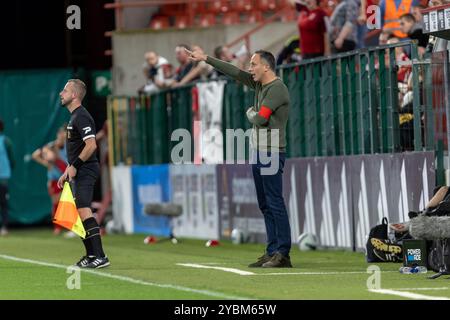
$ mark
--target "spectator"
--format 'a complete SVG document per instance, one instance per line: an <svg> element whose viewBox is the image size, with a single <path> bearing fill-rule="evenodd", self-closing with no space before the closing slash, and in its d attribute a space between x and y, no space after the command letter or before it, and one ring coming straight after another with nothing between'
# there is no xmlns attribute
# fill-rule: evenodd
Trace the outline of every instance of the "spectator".
<svg viewBox="0 0 450 320"><path fill-rule="evenodd" d="M11 177L11 173L15 163L12 151L12 142L8 137L4 135L4 125L2 120L0 118L0 213L2 221L0 230L0 236L6 236L8 232L8 183Z"/></svg>
<svg viewBox="0 0 450 320"><path fill-rule="evenodd" d="M384 30L380 33L379 40L379 45L386 45L389 39L393 36L391 32L386 30Z"/></svg>
<svg viewBox="0 0 450 320"><path fill-rule="evenodd" d="M180 81L189 73L194 66L193 62L190 61L188 54L187 54L185 49L189 50L190 51L191 50L190 46L189 46L185 44L179 44L175 49L176 58L180 65L179 66L175 71L175 75L173 79L170 83L169 85L170 87L177 86ZM195 80L197 79L193 79L191 80Z"/></svg>
<svg viewBox="0 0 450 320"><path fill-rule="evenodd" d="M212 72L213 68L213 67L209 65L205 62L203 61L199 61L201 62L194 62L191 70L178 82L174 82L171 86L173 88L181 86L193 81L197 79L204 80L208 79ZM192 46L193 50L202 53L200 54L204 54L204 50L199 46L196 45Z"/></svg>
<svg viewBox="0 0 450 320"><path fill-rule="evenodd" d="M423 54L428 43L429 37L428 35L423 33L423 29L422 24L418 23L415 19L413 15L408 13L401 16L401 21L400 23L402 32L408 35L410 39L418 41L418 45L421 49Z"/></svg>
<svg viewBox="0 0 450 320"><path fill-rule="evenodd" d="M145 86L138 90L139 93L143 93L150 94L158 91L166 86L167 81L171 78L172 74L172 66L166 58L158 56L155 52L150 51L145 54L145 62L143 67L143 71L147 82Z"/></svg>
<svg viewBox="0 0 450 320"><path fill-rule="evenodd" d="M366 45L366 37L368 33L367 23L368 17L367 18L368 8L370 8L374 5L378 5L379 1L380 0L360 0L359 15L357 19L358 24L357 25L357 48L361 48L365 47L368 43ZM374 12L371 9L370 13ZM372 23L374 22L373 20Z"/></svg>
<svg viewBox="0 0 450 320"><path fill-rule="evenodd" d="M230 50L228 47L222 45L215 48L214 53L215 58L231 63L235 58L235 56Z"/></svg>
<svg viewBox="0 0 450 320"><path fill-rule="evenodd" d="M235 65L241 69L246 69L249 62L249 54L247 49L244 44L236 53L232 53L228 47L222 45L215 48L214 53L215 58L216 58ZM211 75L211 79L216 79L220 77L228 77L222 73L218 70L214 68Z"/></svg>
<svg viewBox="0 0 450 320"><path fill-rule="evenodd" d="M340 0L334 11L330 19L330 37L333 53L338 53L350 51L356 49L357 35L358 6L354 0Z"/></svg>
<svg viewBox="0 0 450 320"><path fill-rule="evenodd" d="M403 47L400 46L395 48L395 58L396 62L399 66L399 68L397 74L397 79L401 88L407 85L408 77L412 70L411 65L408 65L408 62L410 62L410 60L406 54ZM387 44L395 44L400 42L399 38L393 37L387 41ZM386 54L386 66L389 66L389 56L390 55Z"/></svg>
<svg viewBox="0 0 450 320"><path fill-rule="evenodd" d="M286 42L281 50L278 54L276 63L279 65L285 63L289 64L290 63L294 63L299 62L301 61L300 46L299 36L297 34L296 36L290 37Z"/></svg>
<svg viewBox="0 0 450 320"><path fill-rule="evenodd" d="M45 167L47 170L47 190L52 203L52 219L56 211L62 190L57 185L59 177L65 172L67 165L67 157L65 149L66 126L63 126L58 129L56 140L47 144L41 148L39 148L33 152L32 156L33 160ZM54 234L61 234L61 227L55 224L54 227Z"/></svg>
<svg viewBox="0 0 450 320"><path fill-rule="evenodd" d="M298 26L300 38L300 48L302 59L309 59L330 54L330 49L328 35L325 20L326 14L319 6L319 0L296 0L295 4L296 8L299 13L298 20Z"/></svg>
<svg viewBox="0 0 450 320"><path fill-rule="evenodd" d="M232 53L228 47L222 45L218 46L214 49L214 57L221 60L225 61L229 63L232 63L235 58L236 58L234 54ZM222 77L228 77L217 69L213 69L211 76L212 79L216 79Z"/></svg>
<svg viewBox="0 0 450 320"><path fill-rule="evenodd" d="M380 4L381 18L381 24L384 30L391 32L394 36L400 39L406 38L408 35L401 31L400 22L400 18L403 14L410 13L412 9L412 7L418 5L418 0L381 0L379 6Z"/></svg>
<svg viewBox="0 0 450 320"><path fill-rule="evenodd" d="M420 24L422 27L423 30L423 16L421 10L425 9L426 7L421 4L419 4L412 7L412 11L411 12L415 19L416 23Z"/></svg>
<svg viewBox="0 0 450 320"><path fill-rule="evenodd" d="M400 107L399 114L400 143L402 151L410 151L414 150L414 123L413 100L413 91L409 89L403 97Z"/></svg>

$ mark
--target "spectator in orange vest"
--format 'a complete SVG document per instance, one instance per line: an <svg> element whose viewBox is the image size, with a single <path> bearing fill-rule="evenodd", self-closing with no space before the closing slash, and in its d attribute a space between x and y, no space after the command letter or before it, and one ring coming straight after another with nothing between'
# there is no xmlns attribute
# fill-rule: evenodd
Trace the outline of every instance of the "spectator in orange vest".
<svg viewBox="0 0 450 320"><path fill-rule="evenodd" d="M418 5L418 0L380 0L381 20L381 24L384 30L391 32L394 36L400 39L406 38L408 35L401 31L400 20L401 16L412 11L412 7Z"/></svg>

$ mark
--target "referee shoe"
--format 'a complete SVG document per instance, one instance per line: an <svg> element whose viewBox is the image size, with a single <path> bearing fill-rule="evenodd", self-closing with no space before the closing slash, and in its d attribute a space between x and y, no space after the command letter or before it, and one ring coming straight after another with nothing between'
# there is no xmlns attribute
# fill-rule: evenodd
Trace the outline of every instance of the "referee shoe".
<svg viewBox="0 0 450 320"><path fill-rule="evenodd" d="M105 256L106 257L95 257L92 259L90 261L87 265L86 268L94 269L98 269L106 267L110 265L109 259Z"/></svg>
<svg viewBox="0 0 450 320"><path fill-rule="evenodd" d="M94 257L96 256L84 256L80 258L80 259L75 265L80 268L86 268L89 263L96 258Z"/></svg>

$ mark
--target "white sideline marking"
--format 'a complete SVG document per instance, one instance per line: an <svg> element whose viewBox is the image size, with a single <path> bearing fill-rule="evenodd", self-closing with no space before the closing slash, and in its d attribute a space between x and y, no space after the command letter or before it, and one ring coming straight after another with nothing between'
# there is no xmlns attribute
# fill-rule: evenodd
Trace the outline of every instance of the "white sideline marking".
<svg viewBox="0 0 450 320"><path fill-rule="evenodd" d="M449 290L449 287L435 287L433 288L394 288L389 290L409 291L424 291L441 290Z"/></svg>
<svg viewBox="0 0 450 320"><path fill-rule="evenodd" d="M235 296L228 295L218 292L197 289L181 286L169 284L162 284L149 282L128 277L111 274L94 270L80 269L81 271L99 276L118 280L141 285L148 286L163 288L167 288L185 292L196 293L218 298L235 300L250 300L250 298ZM62 269L67 269L69 266L51 263L28 259L25 259L7 255L0 254L0 258L8 260L38 265L57 268Z"/></svg>
<svg viewBox="0 0 450 320"><path fill-rule="evenodd" d="M256 275L255 273L247 271L240 270L235 268L229 268L212 266L208 265L209 266L199 264L187 263L177 263L177 265L188 267L196 268L209 269L213 269L228 272L235 273L241 275Z"/></svg>
<svg viewBox="0 0 450 320"><path fill-rule="evenodd" d="M344 272L301 272L295 273L297 272L276 273L266 273L256 274L259 275L304 275L332 275L351 274L367 274L367 272L357 271L350 271L346 272L342 271Z"/></svg>
<svg viewBox="0 0 450 320"><path fill-rule="evenodd" d="M370 292L382 294L393 295L412 299L423 300L450 300L449 298L445 297L438 297L419 294L414 293L405 291L400 291L388 289L369 289L368 291Z"/></svg>
<svg viewBox="0 0 450 320"><path fill-rule="evenodd" d="M290 275L329 275L352 274L367 274L367 272L359 271L337 272L289 272L267 273L256 273L248 271L241 270L236 268L232 268L220 267L210 265L216 263L193 264L195 263L177 263L176 265L195 268L206 269L213 269L237 274L245 276L259 276ZM385 271L382 273L391 272L397 272L395 271Z"/></svg>

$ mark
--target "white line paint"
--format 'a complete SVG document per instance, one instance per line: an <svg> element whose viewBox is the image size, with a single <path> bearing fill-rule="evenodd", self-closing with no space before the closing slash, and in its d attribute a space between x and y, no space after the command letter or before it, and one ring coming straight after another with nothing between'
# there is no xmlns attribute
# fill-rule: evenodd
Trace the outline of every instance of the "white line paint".
<svg viewBox="0 0 450 320"><path fill-rule="evenodd" d="M256 274L254 275L259 275L263 276L268 275L336 275L355 274L367 274L367 272L362 272L357 271L353 272L301 272L295 273L297 272L270 273L266 273Z"/></svg>
<svg viewBox="0 0 450 320"><path fill-rule="evenodd" d="M449 290L450 288L448 287L432 287L428 288L393 288L389 290L407 291L425 291L442 290Z"/></svg>
<svg viewBox="0 0 450 320"><path fill-rule="evenodd" d="M400 291L388 289L370 289L367 291L371 292L381 294L398 296L411 299L422 300L450 300L449 298L445 297L440 297L418 294L406 291Z"/></svg>
<svg viewBox="0 0 450 320"><path fill-rule="evenodd" d="M187 267L197 268L204 269L213 269L237 274L245 276L268 276L291 275L334 275L357 274L367 274L367 271L359 271L337 272L287 272L265 273L256 273L248 271L241 270L236 268L229 268L213 266L211 265L215 263L204 263L200 264L192 263L177 263L176 265ZM383 271L383 273L394 272L398 272L396 271Z"/></svg>
<svg viewBox="0 0 450 320"><path fill-rule="evenodd" d="M79 269L83 272L92 274L103 277L136 284L147 286L163 288L192 293L202 294L207 296L225 299L238 300L247 300L251 298L244 298L246 297L233 296L213 291L196 289L177 285L167 284L154 283L123 276L116 275L100 271L83 269ZM52 267L66 270L69 266L51 263L28 259L25 259L7 255L0 254L0 258L7 260L20 262L49 267Z"/></svg>
<svg viewBox="0 0 450 320"><path fill-rule="evenodd" d="M231 268L219 267L209 265L205 265L189 263L177 263L177 265L182 266L196 268L207 269L211 269L223 271L247 276L248 275L256 275L255 273L247 271L240 270L235 268Z"/></svg>
<svg viewBox="0 0 450 320"><path fill-rule="evenodd" d="M350 271L346 272L289 272L269 273L262 273L254 274L259 276L274 275L336 275L355 274L367 274L367 272L357 271ZM382 271L382 273L385 273L396 272L398 271Z"/></svg>

